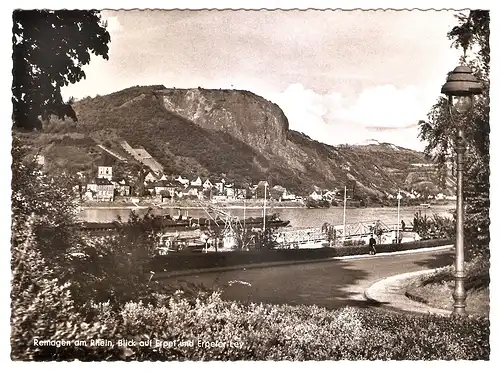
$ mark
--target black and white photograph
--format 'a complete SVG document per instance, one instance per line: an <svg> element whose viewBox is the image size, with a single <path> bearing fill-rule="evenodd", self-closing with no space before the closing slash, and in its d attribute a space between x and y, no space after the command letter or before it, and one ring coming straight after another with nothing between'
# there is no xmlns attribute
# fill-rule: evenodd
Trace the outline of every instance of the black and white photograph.
<svg viewBox="0 0 500 372"><path fill-rule="evenodd" d="M12 41L9 47L10 101L5 106L12 123L5 135L5 174L12 176L4 193L11 210L4 222L10 245L9 300L11 361L451 361L491 360L490 302L490 186L494 170L490 148L490 58L492 51L490 18L496 20L497 13L480 0L465 7L410 8L274 7L189 7L107 8L74 1L71 5L10 8L8 31Z"/></svg>

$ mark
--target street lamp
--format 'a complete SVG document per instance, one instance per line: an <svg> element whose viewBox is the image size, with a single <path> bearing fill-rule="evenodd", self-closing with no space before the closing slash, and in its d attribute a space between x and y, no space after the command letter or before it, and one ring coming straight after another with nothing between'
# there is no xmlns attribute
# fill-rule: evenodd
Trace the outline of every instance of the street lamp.
<svg viewBox="0 0 500 372"><path fill-rule="evenodd" d="M465 307L466 293L464 285L465 274L464 271L464 255L463 192L462 186L463 182L463 156L465 152L464 126L464 122L459 116L467 117L466 115L471 109L473 105L473 96L482 93L482 87L479 81L472 74L472 70L466 66L459 66L449 73L447 79L440 92L447 95L451 118L453 120L457 117L456 123L457 127L456 149L457 157L457 200L456 209L457 213L456 224L456 244L455 249L456 253L455 262L455 288L453 294L454 304L453 315L466 315Z"/></svg>
<svg viewBox="0 0 500 372"><path fill-rule="evenodd" d="M399 228L400 224L400 202L402 198L402 196L400 190L398 190L397 199L397 222L396 229L397 227L396 236L396 244L399 244L400 242L400 232Z"/></svg>

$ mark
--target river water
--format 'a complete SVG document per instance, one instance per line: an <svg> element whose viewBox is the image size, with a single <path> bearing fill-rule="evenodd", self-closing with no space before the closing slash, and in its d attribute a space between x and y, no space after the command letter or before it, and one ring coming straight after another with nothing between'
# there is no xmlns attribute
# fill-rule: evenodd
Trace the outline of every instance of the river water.
<svg viewBox="0 0 500 372"><path fill-rule="evenodd" d="M343 207L332 207L327 209L285 208L274 207L266 209L266 215L274 213L278 214L281 219L290 221L290 226L295 228L320 227L326 222L335 225L341 225L343 222ZM346 224L365 222L371 222L380 220L388 226L395 225L397 221L398 212L396 207L372 207L368 208L350 208L346 209ZM108 222L116 220L119 215L123 220L127 220L132 209L102 209L90 208L80 211L80 217L82 220L95 222ZM455 205L436 205L429 208L423 208L419 206L407 207L400 207L400 220L404 220L407 225L412 224L413 218L416 212L420 211L430 217L434 214L450 217L452 216L451 210L455 209ZM169 215L176 218L180 214L195 217L208 217L207 213L202 209L196 208L185 209L171 208L160 209L154 210L154 214L161 215ZM240 218L247 217L258 217L262 216L263 212L262 208L229 208L224 211ZM146 213L146 209L136 209L137 213L142 216Z"/></svg>

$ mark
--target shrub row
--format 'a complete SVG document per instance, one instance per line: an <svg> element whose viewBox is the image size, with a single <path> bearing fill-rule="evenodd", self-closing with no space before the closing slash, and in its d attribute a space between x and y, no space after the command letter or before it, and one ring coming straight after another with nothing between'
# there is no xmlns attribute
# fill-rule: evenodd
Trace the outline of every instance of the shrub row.
<svg viewBox="0 0 500 372"><path fill-rule="evenodd" d="M46 335L45 340L95 340L112 341L112 346L62 346L26 347L23 355L14 355L14 359L87 360L181 360L401 360L428 360L489 359L489 322L485 319L472 317L461 319L427 315L414 315L386 312L376 309L344 308L332 311L314 306L304 306L245 304L223 301L217 292L203 298L189 299L178 293L172 297L160 296L157 304L128 303L116 312L104 303L97 307L93 323L64 322L55 324L56 332ZM117 340L127 341L120 346Z"/></svg>
<svg viewBox="0 0 500 372"><path fill-rule="evenodd" d="M489 258L481 256L476 256L470 261L465 262L464 268L467 279L465 283L465 290L480 289L488 288L490 281L490 277L489 273L490 267ZM424 275L421 279L421 285L424 286L429 284L450 282L454 280L455 269L453 264L436 270L430 274Z"/></svg>
<svg viewBox="0 0 500 372"><path fill-rule="evenodd" d="M366 244L362 246L351 246L331 248L278 250L238 252L216 252L183 254L181 253L155 257L151 260L149 269L156 272L164 271L170 271L224 267L269 262L276 262L310 260L353 255L361 255L369 253L369 248ZM436 240L418 241L400 244L393 244L377 245L377 252L392 252L416 249L427 247L435 247L452 243L446 239L434 239Z"/></svg>

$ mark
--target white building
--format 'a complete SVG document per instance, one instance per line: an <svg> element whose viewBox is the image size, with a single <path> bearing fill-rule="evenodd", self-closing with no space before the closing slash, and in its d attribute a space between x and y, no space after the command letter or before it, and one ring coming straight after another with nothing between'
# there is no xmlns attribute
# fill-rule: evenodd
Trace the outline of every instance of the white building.
<svg viewBox="0 0 500 372"><path fill-rule="evenodd" d="M206 179L204 183L203 184L203 188L206 189L210 189L214 186L213 185L209 179Z"/></svg>
<svg viewBox="0 0 500 372"><path fill-rule="evenodd" d="M320 193L322 192L317 192L316 190L314 191L308 196L312 199L316 201L322 200L323 198L322 194Z"/></svg>
<svg viewBox="0 0 500 372"><path fill-rule="evenodd" d="M179 175L175 180L179 182L185 186L185 187L190 184L190 183L189 179L185 178L183 178L183 177Z"/></svg>
<svg viewBox="0 0 500 372"><path fill-rule="evenodd" d="M98 173L97 178L112 180L112 167L110 166L98 166Z"/></svg>
<svg viewBox="0 0 500 372"><path fill-rule="evenodd" d="M94 181L93 183L88 183L86 186L86 190L89 191L97 192L97 185Z"/></svg>
<svg viewBox="0 0 500 372"><path fill-rule="evenodd" d="M146 184L158 181L158 180L157 176L153 173L152 172L148 172L144 179L144 183L146 186Z"/></svg>
<svg viewBox="0 0 500 372"><path fill-rule="evenodd" d="M226 195L229 200L233 200L235 197L235 191L233 185L226 185L225 189L225 193Z"/></svg>
<svg viewBox="0 0 500 372"><path fill-rule="evenodd" d="M190 184L191 186L200 187L202 186L202 181L200 177L198 176L195 180L191 181Z"/></svg>

